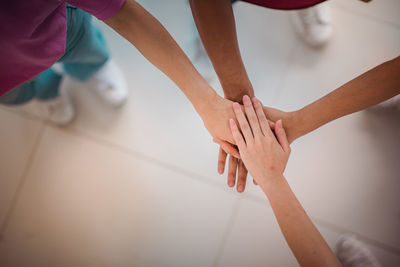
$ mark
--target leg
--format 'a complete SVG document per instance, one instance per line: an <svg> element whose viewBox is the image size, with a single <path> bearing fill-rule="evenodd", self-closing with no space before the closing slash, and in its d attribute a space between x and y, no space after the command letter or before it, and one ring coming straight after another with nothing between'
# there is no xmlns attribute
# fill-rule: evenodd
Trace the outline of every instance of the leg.
<svg viewBox="0 0 400 267"><path fill-rule="evenodd" d="M58 97L59 87L62 77L51 69L48 69L40 74L32 80L24 83L11 91L0 97L0 103L8 105L15 105L22 104L28 102L34 98L38 98L44 100L55 98Z"/></svg>
<svg viewBox="0 0 400 267"><path fill-rule="evenodd" d="M105 42L100 32L92 22L92 16L82 10L67 5L68 26L67 35L66 51L63 57L58 61L63 63L63 69L67 74L76 79L83 81L87 81L98 71L102 68L109 58L109 52Z"/></svg>
<svg viewBox="0 0 400 267"><path fill-rule="evenodd" d="M116 65L109 60L109 52L105 42L99 30L92 22L92 16L82 10L76 8L71 6L67 6L68 25L66 49L65 55L59 60L63 65L65 73L74 78L81 81L88 81L87 85L93 88L94 90L106 104L116 107L121 106L127 98L128 92L122 73Z"/></svg>

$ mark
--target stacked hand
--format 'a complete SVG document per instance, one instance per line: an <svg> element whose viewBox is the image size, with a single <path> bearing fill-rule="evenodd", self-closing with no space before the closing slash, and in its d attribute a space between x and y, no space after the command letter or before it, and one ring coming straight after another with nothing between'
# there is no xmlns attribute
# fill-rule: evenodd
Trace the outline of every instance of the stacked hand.
<svg viewBox="0 0 400 267"><path fill-rule="evenodd" d="M239 154L236 141L232 135L229 124L229 120L232 118L237 118L232 107L234 103L217 95L212 101L208 102L201 113L204 124L212 136L214 141L220 145L218 160L218 171L220 174L224 173L225 165L229 153L228 168L228 175L227 180L228 186L232 187L236 185L238 192L243 192L245 189L247 177L247 170L243 159ZM267 114L268 118L267 123L272 131L275 131L277 126L276 122L281 119L280 124L282 124L282 120L285 121L285 125L288 136L288 142L291 143L296 137L295 129L291 126L297 124L293 123L294 117L292 113L284 112L263 106L259 101L255 100L256 106L263 111L263 114ZM245 110L251 102L250 98L247 95L243 100ZM244 107L236 103L237 108L242 108ZM256 180L253 180L254 184L257 184Z"/></svg>
<svg viewBox="0 0 400 267"><path fill-rule="evenodd" d="M203 120L205 126L212 136L214 141L220 145L218 160L218 171L221 175L224 171L226 159L228 154L230 155L229 160L228 183L231 187L235 185L236 175L238 170L238 191L243 193L246 182L247 170L240 158L239 152L236 145L229 127L229 118L236 118L232 108L233 101L221 97L216 94L199 112Z"/></svg>
<svg viewBox="0 0 400 267"><path fill-rule="evenodd" d="M229 118L234 118L234 113L232 107L233 102L217 95L206 104L201 111L200 114L203 120L205 126L213 138L214 142L218 143L222 147L225 152L230 154L237 158L241 157L239 155L238 149L234 146L235 142L233 138L232 134L229 128Z"/></svg>
<svg viewBox="0 0 400 267"><path fill-rule="evenodd" d="M262 187L266 185L271 179L275 179L281 177L286 166L290 152L289 142L282 124L282 120L278 120L275 124L271 125L265 116L262 104L255 98L253 98L253 104L248 96L243 96L245 115L238 103L233 103L233 108L240 127L240 132L236 121L230 118L230 124L233 136L238 147L242 161L249 170L256 182Z"/></svg>

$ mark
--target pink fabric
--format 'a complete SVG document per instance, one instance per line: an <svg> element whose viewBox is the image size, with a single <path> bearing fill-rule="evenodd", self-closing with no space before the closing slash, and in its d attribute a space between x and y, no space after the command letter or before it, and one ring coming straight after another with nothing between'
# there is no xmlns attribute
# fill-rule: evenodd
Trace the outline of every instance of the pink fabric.
<svg viewBox="0 0 400 267"><path fill-rule="evenodd" d="M326 1L324 0L242 0L242 1L254 4L261 6L270 8L275 9L287 10L300 9L310 7L317 4Z"/></svg>
<svg viewBox="0 0 400 267"><path fill-rule="evenodd" d="M64 54L66 41L67 20L66 9L66 3L82 9L92 14L101 20L105 20L113 16L122 6L125 0L13 0L2 2L0 10L0 96L21 84L28 81L53 65Z"/></svg>

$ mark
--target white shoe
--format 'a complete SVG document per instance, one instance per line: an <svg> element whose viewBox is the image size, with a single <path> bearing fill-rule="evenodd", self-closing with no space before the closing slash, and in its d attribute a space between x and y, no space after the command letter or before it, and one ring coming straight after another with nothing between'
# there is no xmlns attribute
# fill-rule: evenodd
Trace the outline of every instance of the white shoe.
<svg viewBox="0 0 400 267"><path fill-rule="evenodd" d="M328 42L331 37L333 33L333 28L331 23L331 19L329 7L324 3L309 8L297 11L291 13L291 17L292 23L296 31L305 42L309 45L313 47L318 47L324 45Z"/></svg>
<svg viewBox="0 0 400 267"><path fill-rule="evenodd" d="M102 100L109 105L113 107L120 107L126 102L128 95L127 85L121 70L112 60L109 60L87 83L90 88L97 93Z"/></svg>
<svg viewBox="0 0 400 267"><path fill-rule="evenodd" d="M65 76L63 78L60 84L59 92L59 96L53 99L47 100L40 100L37 102L41 103L44 110L45 115L49 121L59 126L65 126L73 120L75 116L75 107L73 103L72 98L69 92L68 85L68 80Z"/></svg>
<svg viewBox="0 0 400 267"><path fill-rule="evenodd" d="M342 263L344 267L381 267L381 265L376 258L368 248L361 242L351 235L342 235L338 240L336 244L336 255L341 263Z"/></svg>

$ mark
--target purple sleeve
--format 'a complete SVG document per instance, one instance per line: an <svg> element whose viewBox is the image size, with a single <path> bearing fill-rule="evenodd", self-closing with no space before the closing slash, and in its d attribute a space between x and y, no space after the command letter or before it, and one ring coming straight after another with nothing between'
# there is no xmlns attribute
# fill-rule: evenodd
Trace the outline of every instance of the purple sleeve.
<svg viewBox="0 0 400 267"><path fill-rule="evenodd" d="M96 17L100 20L106 20L110 18L117 13L125 2L127 0L66 0L66 2L91 14Z"/></svg>

